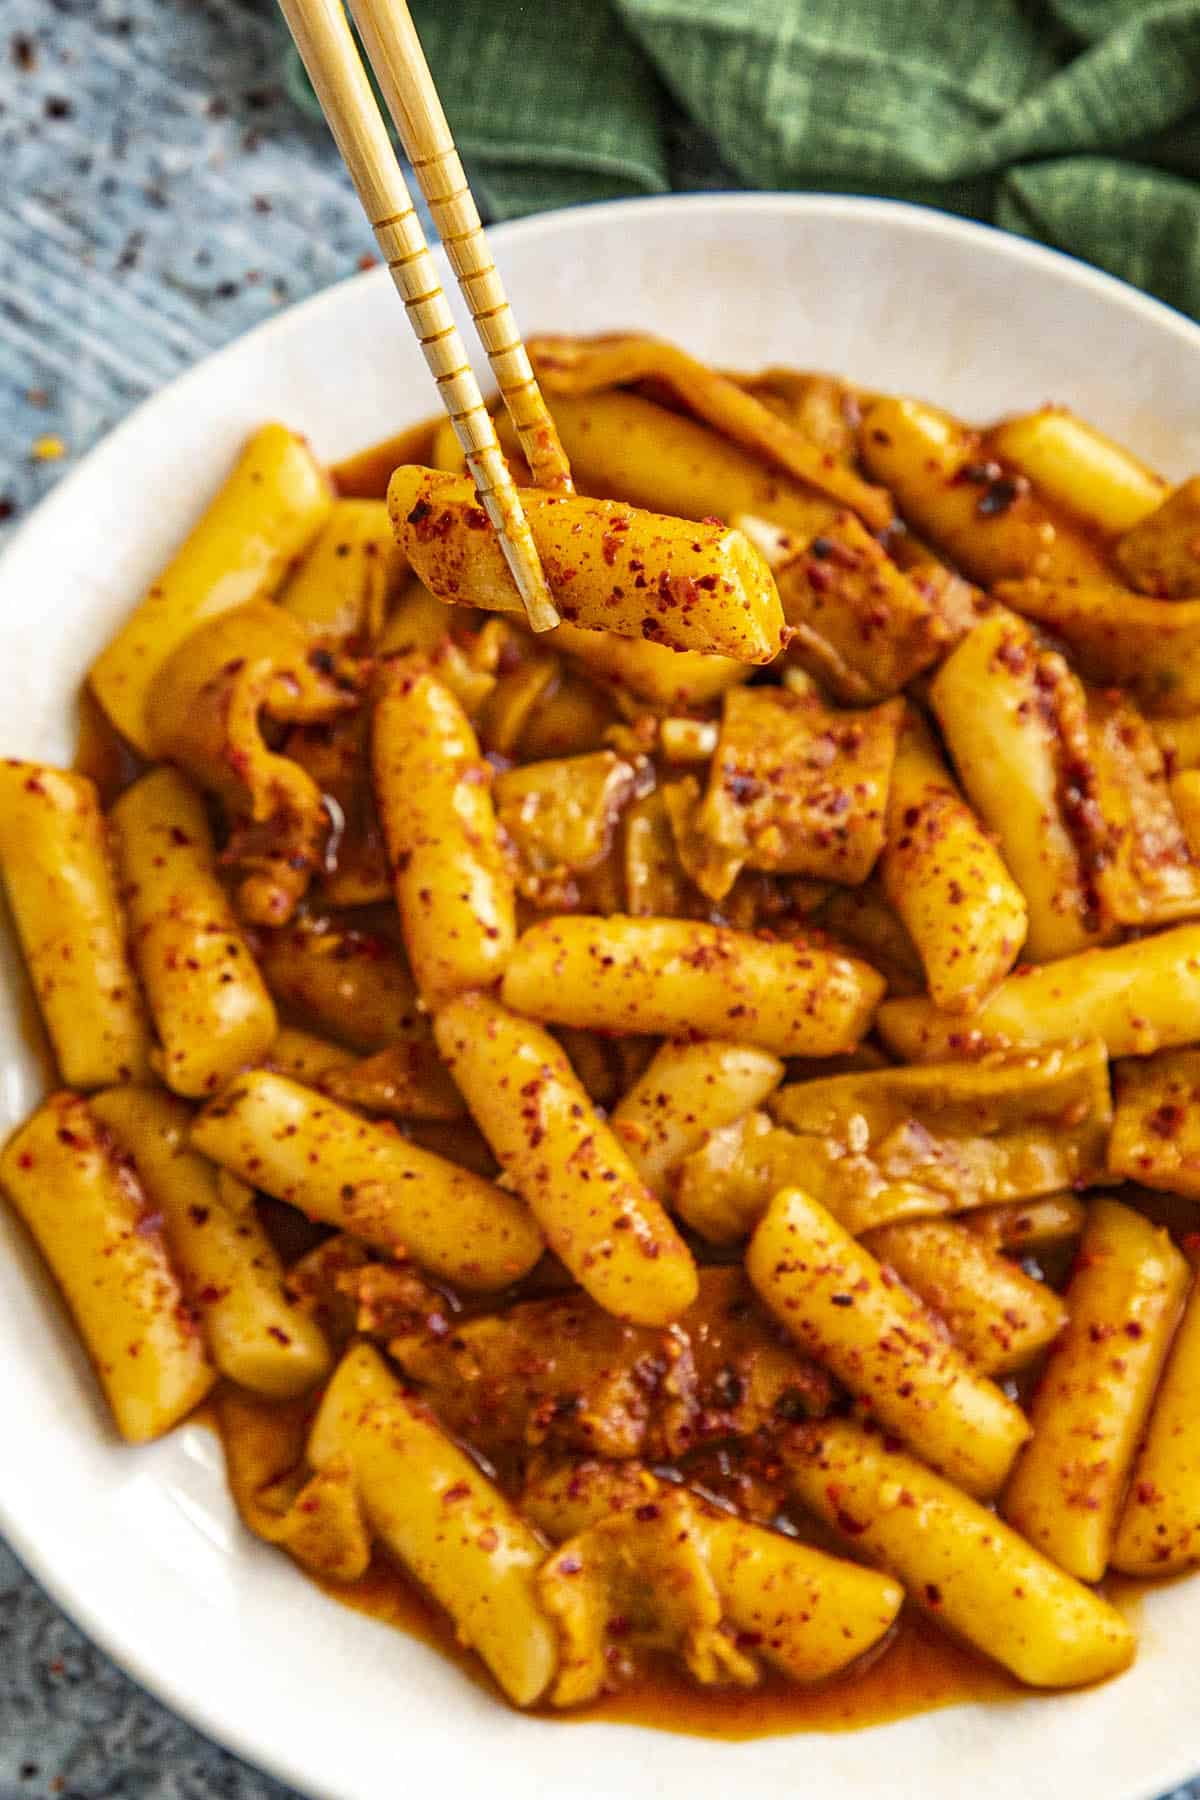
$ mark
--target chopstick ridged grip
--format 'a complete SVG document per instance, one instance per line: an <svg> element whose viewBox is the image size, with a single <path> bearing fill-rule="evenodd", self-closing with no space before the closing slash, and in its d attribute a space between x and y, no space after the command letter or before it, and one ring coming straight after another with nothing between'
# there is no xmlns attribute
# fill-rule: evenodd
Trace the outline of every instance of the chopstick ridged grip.
<svg viewBox="0 0 1200 1800"><path fill-rule="evenodd" d="M467 460L468 467L522 597L529 623L536 632L553 628L559 621L517 493L459 332L439 282L411 198L355 46L340 0L280 0L280 5L340 153L348 169Z"/></svg>
<svg viewBox="0 0 1200 1800"><path fill-rule="evenodd" d="M536 486L560 492L573 492L569 467L552 418L545 403L488 245L476 206L415 27L405 0L349 0L350 7L385 99L486 352Z"/></svg>

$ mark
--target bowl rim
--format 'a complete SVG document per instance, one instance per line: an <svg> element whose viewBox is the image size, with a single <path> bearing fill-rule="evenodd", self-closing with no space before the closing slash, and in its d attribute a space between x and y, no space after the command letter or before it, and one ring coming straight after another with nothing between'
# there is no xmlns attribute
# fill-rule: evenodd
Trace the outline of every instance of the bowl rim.
<svg viewBox="0 0 1200 1800"><path fill-rule="evenodd" d="M593 202L544 212L488 227L488 235L500 256L510 247L553 236L569 221L576 226L581 214L598 219L693 212L703 218L754 211L783 216L884 223L919 236L954 238L1008 261L1017 270L1048 270L1168 332L1183 350L1200 351L1200 325L1174 307L1065 252L992 225L909 202L847 194L754 190L673 194ZM134 1683L219 1748L305 1795L321 1792L306 1775L299 1752L282 1745L262 1746L237 1722L225 1722L205 1697L176 1689L170 1676L160 1675L113 1613L98 1611L57 1574L52 1552L42 1546L35 1531L25 1530L5 1502L5 1484L0 1480L0 1537L55 1606ZM158 412L170 413L221 364L283 337L324 312L337 313L349 288L390 282L388 269L378 266L342 278L231 339L149 394L94 445L15 528L0 554L0 586L30 537L67 522L77 490L91 477L96 459L119 454L124 444L144 432ZM1140 1797L1163 1794L1200 1773L1200 1743L1196 1750L1162 1751L1153 1780L1138 1789ZM455 286L439 245L434 254L448 294Z"/></svg>
<svg viewBox="0 0 1200 1800"><path fill-rule="evenodd" d="M916 233L972 240L1028 268L1052 268L1080 287L1102 295L1168 329L1187 348L1200 348L1200 325L1173 306L1066 252L991 224L910 202L865 196L771 190L722 190L598 201L538 213L488 226L488 238L502 248L554 234L565 220L579 217L644 216L693 210L707 214L753 210L833 217L849 215L865 221L889 219ZM140 430L156 408L168 406L226 358L242 354L248 344L263 344L296 328L298 319L310 320L324 310L336 311L344 291L353 284L386 283L391 279L386 267L377 266L346 276L241 333L155 389L96 442L74 468L47 493L15 529L0 553L0 580L16 547L33 528L41 529L71 507L76 487L98 454L109 454ZM439 245L434 250L448 293L455 291Z"/></svg>

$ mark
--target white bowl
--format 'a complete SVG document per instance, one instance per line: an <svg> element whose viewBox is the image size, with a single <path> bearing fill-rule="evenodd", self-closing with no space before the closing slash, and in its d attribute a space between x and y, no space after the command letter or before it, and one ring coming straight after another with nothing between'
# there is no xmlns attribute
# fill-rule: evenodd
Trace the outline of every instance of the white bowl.
<svg viewBox="0 0 1200 1800"><path fill-rule="evenodd" d="M552 1725L511 1713L424 1645L334 1604L237 1525L212 1434L195 1426L140 1452L116 1443L81 1354L24 1237L0 1208L0 1527L36 1575L88 1633L156 1694L222 1743L309 1793L355 1800L444 1786L463 1800L528 1800L531 1790L639 1800L662 1796L723 1800L732 1783L764 1800L801 1793L903 1797L1128 1800L1162 1791L1200 1768L1195 1670L1200 1660L1200 1593L1184 1582L1153 1594L1142 1607L1142 1651L1133 1671L1097 1692L955 1708L853 1733L715 1742L602 1723ZM704 196L596 206L504 227L493 240L525 330L646 327L728 367L778 362L848 373L869 386L913 392L979 419L1054 399L1067 402L1176 477L1200 466L1200 328L1113 280L1041 248L946 216L881 202L797 196ZM213 490L250 427L277 416L308 434L322 458L335 459L430 411L431 389L384 270L355 278L248 335L149 400L43 503L0 563L1 752L56 760L72 756L76 691L85 669ZM9 1128L37 1101L41 1076L22 1031L23 990L12 959L0 1005L0 1127Z"/></svg>

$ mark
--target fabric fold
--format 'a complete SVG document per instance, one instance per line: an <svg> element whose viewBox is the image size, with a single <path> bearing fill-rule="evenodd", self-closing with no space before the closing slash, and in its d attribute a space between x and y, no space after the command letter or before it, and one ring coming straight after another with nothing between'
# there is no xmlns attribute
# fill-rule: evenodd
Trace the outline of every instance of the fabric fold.
<svg viewBox="0 0 1200 1800"><path fill-rule="evenodd" d="M718 185L872 193L940 206L1035 236L1144 286L1195 315L1200 306L1200 0L974 0L953 8L938 0L561 0L551 8L510 0L413 0L414 15L480 200L495 219L599 199Z"/></svg>

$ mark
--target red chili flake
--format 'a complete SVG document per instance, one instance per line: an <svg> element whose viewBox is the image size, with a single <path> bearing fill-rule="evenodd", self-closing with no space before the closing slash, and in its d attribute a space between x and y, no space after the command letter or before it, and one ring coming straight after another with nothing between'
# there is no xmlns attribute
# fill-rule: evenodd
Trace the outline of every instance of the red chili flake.
<svg viewBox="0 0 1200 1800"><path fill-rule="evenodd" d="M1162 1139L1169 1139L1179 1134L1186 1120L1186 1108L1178 1103L1165 1102L1154 1111L1147 1119L1147 1128Z"/></svg>
<svg viewBox="0 0 1200 1800"><path fill-rule="evenodd" d="M669 576L665 571L658 582L658 594L661 602L677 607L686 614L697 604L697 591L696 584L690 577L683 575Z"/></svg>
<svg viewBox="0 0 1200 1800"><path fill-rule="evenodd" d="M1024 673L1028 659L1026 647L1014 638L1006 637L995 652L995 660L1012 674L1017 675Z"/></svg>
<svg viewBox="0 0 1200 1800"><path fill-rule="evenodd" d="M713 1395L717 1404L727 1409L737 1408L745 1396L745 1381L732 1365L727 1365L718 1372L714 1382Z"/></svg>
<svg viewBox="0 0 1200 1800"><path fill-rule="evenodd" d="M753 777L733 770L725 774L722 785L736 804L746 805L760 798L766 790L762 782Z"/></svg>
<svg viewBox="0 0 1200 1800"><path fill-rule="evenodd" d="M976 504L976 514L982 518L997 517L1005 513L1028 488L1028 483L1019 477L1001 477L990 482Z"/></svg>

